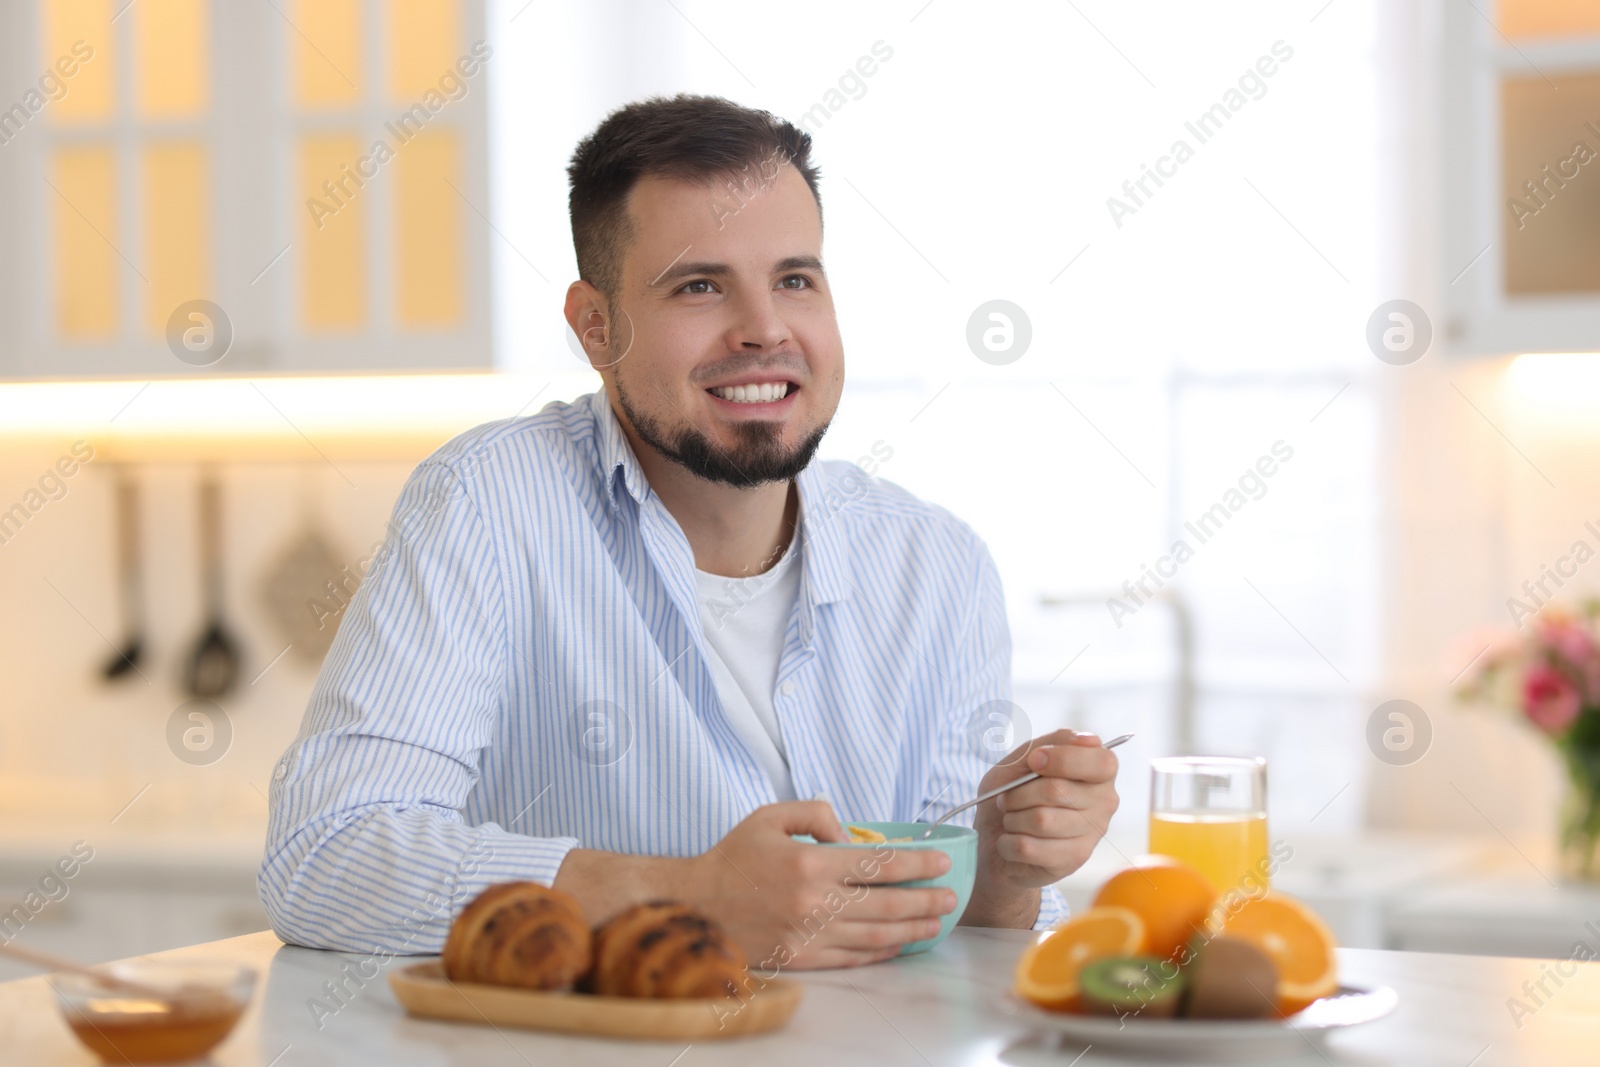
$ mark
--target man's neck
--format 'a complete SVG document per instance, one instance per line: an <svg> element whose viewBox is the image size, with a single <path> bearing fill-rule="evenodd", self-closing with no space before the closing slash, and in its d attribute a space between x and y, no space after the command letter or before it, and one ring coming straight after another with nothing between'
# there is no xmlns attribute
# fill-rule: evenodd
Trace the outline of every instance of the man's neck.
<svg viewBox="0 0 1600 1067"><path fill-rule="evenodd" d="M711 574L733 577L747 577L764 572L777 562L795 535L798 512L798 490L794 482L770 483L743 489L699 477L642 442L624 421L623 431L653 491L684 532L693 552L697 569Z"/></svg>

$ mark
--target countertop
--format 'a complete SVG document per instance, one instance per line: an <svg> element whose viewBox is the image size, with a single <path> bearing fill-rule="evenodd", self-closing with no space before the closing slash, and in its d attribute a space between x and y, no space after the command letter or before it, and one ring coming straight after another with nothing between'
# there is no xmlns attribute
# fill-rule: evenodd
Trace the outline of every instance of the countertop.
<svg viewBox="0 0 1600 1067"><path fill-rule="evenodd" d="M308 1003L357 956L286 947L269 931L161 953L162 958L226 959L255 965L263 974L254 1005L213 1060L224 1067L290 1067L344 1064L425 1065L642 1064L664 1067L709 1065L827 1067L888 1063L1088 1066L1142 1062L1038 1034L995 1008L1029 932L961 928L933 952L863 968L787 975L805 986L805 997L784 1031L758 1037L695 1044L610 1041L411 1019L396 1005L384 975L355 990L341 1010L318 1021ZM1515 1020L1507 1005L1550 961L1341 949L1341 978L1348 983L1392 985L1400 994L1399 1009L1383 1020L1331 1036L1320 1049L1307 1044L1296 1063L1469 1067L1550 1066L1593 1063L1600 1041L1600 963L1567 964L1573 971L1532 1013ZM36 1066L93 1064L95 1060L72 1037L54 1007L50 989L42 977L0 984L0 1061Z"/></svg>

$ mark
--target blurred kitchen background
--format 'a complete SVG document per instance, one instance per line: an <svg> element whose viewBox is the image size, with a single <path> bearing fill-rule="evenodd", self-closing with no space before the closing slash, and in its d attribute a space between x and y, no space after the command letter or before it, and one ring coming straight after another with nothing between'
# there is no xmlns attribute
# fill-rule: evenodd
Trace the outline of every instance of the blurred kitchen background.
<svg viewBox="0 0 1600 1067"><path fill-rule="evenodd" d="M1507 709L1461 705L1451 695L1523 589L1581 540L1600 546L1600 173L1575 145L1600 153L1600 6L1578 0L1300 0L1227 4L919 0L774 6L683 0L7 0L0 10L0 890L0 936L98 961L267 927L254 887L272 766L296 730L323 651L413 465L456 431L594 389L560 309L575 268L564 201L570 150L613 108L651 94L711 92L782 115L813 133L850 382L823 454L862 463L972 522L1003 570L1015 646L1015 697L1035 734L1064 725L1139 736L1121 751L1123 807L1094 861L1064 887L1074 901L1144 845L1148 758L1182 750L1268 757L1272 833L1296 847L1278 881L1318 905L1348 945L1568 956L1600 893L1561 877L1555 835L1565 776L1552 747ZM1010 349L969 344L969 319L992 300L1009 301ZM1220 501L1232 516L1174 570L1169 547ZM1369 741L1377 708L1407 700L1408 748ZM206 560L217 563L221 634L209 633ZM1600 585L1593 561L1559 590L1571 602ZM75 850L93 852L69 880L48 873ZM1275 473L1240 482L1277 445ZM137 641L134 668L103 675ZM202 699L219 668L233 685ZM210 668L185 677L202 642Z"/></svg>

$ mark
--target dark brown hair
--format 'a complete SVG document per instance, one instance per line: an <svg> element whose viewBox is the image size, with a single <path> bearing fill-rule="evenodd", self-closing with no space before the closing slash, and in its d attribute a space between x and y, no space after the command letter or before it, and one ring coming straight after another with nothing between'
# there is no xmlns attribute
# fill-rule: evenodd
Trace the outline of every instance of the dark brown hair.
<svg viewBox="0 0 1600 1067"><path fill-rule="evenodd" d="M578 144L568 168L570 217L580 278L597 287L613 305L620 287L624 252L634 233L627 212L628 197L638 180L646 175L709 183L721 178L733 179L736 189L752 184L752 171L775 160L793 165L805 179L821 213L817 168L810 163L811 135L763 110L745 108L721 97L681 94L672 98L656 97L628 105L611 113L591 135Z"/></svg>

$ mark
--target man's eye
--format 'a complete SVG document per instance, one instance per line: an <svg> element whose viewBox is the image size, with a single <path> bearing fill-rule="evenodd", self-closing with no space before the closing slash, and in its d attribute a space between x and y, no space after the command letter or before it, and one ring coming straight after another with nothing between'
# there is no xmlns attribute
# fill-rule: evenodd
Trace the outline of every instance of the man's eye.
<svg viewBox="0 0 1600 1067"><path fill-rule="evenodd" d="M708 279L700 279L686 283L680 291L691 293L697 295L708 293L714 290L710 287L714 284ZM696 289L695 286L704 286L707 288L701 289Z"/></svg>
<svg viewBox="0 0 1600 1067"><path fill-rule="evenodd" d="M811 279L804 275L795 274L787 276L781 280L780 285L784 287L793 288L812 288ZM798 286L791 286L787 284L791 282L798 282L802 284Z"/></svg>

